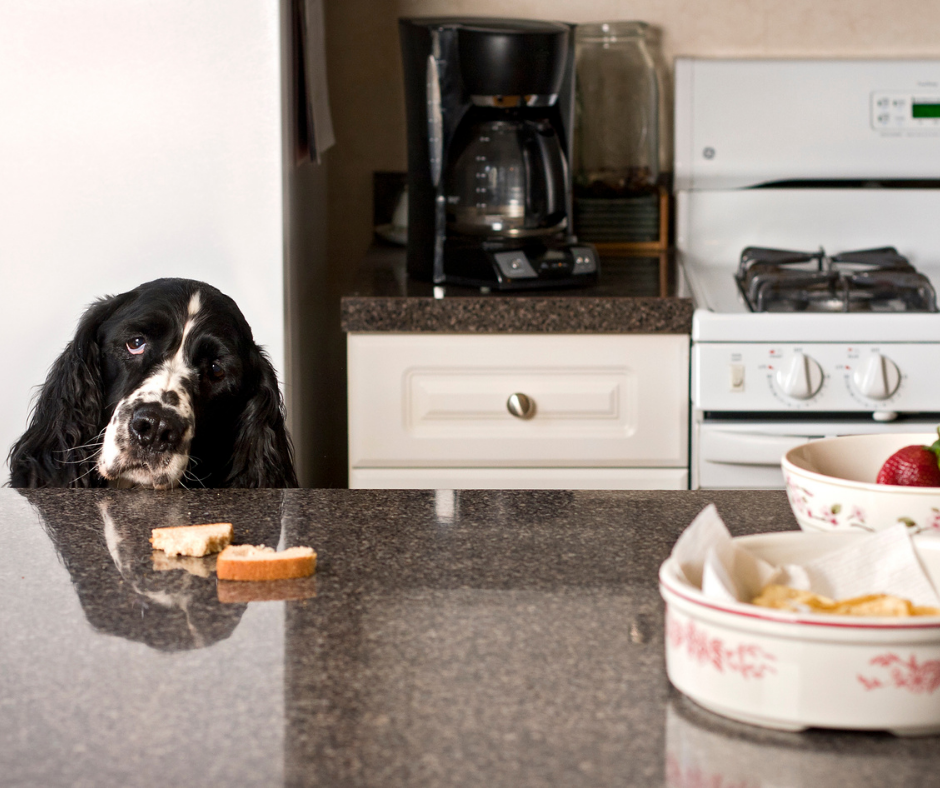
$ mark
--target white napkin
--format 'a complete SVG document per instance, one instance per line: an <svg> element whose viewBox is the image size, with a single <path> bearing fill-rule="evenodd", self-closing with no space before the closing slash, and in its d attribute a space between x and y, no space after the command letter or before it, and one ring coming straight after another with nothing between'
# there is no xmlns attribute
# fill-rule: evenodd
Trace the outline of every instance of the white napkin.
<svg viewBox="0 0 940 788"><path fill-rule="evenodd" d="M835 599L843 599L875 593L885 593L908 599L918 605L940 606L940 598L922 567L906 526L899 524L888 529L854 538L843 548L836 549L802 565L772 565L735 543L713 504L709 504L681 534L671 553L689 584L702 590L706 596L723 601L750 601L768 584L775 583L813 592Z"/></svg>

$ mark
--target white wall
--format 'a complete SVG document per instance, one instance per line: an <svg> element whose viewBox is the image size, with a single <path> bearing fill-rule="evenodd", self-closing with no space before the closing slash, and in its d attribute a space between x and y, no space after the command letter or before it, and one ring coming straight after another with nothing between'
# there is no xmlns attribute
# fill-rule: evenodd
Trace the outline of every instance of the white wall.
<svg viewBox="0 0 940 788"><path fill-rule="evenodd" d="M84 306L99 296L123 291L160 276L181 276L206 280L237 300L261 344L266 346L282 378L285 370L284 313L284 245L280 9L277 0L8 0L0 4L0 365L4 379L0 392L0 454L4 455L26 425L30 396L70 337Z"/></svg>

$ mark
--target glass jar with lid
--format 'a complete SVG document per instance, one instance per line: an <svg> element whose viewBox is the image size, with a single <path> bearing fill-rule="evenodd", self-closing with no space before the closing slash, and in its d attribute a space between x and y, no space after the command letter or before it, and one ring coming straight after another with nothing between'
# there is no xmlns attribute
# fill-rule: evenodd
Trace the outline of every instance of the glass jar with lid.
<svg viewBox="0 0 940 788"><path fill-rule="evenodd" d="M660 79L654 55L656 31L644 22L622 21L577 25L575 32L576 69L575 195L584 197L615 198L655 191L660 176Z"/></svg>

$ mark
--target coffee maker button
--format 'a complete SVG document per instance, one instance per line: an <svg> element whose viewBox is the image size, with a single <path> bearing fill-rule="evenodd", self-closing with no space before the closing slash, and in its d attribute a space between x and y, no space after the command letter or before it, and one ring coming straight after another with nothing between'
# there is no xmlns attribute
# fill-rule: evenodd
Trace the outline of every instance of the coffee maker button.
<svg viewBox="0 0 940 788"><path fill-rule="evenodd" d="M587 247L573 247L572 252L574 256L574 265L572 271L573 274L583 274L594 273L597 269L597 264L596 259L591 249Z"/></svg>
<svg viewBox="0 0 940 788"><path fill-rule="evenodd" d="M534 278L538 276L524 253L517 251L511 251L507 252L497 252L492 255L503 276L509 279Z"/></svg>

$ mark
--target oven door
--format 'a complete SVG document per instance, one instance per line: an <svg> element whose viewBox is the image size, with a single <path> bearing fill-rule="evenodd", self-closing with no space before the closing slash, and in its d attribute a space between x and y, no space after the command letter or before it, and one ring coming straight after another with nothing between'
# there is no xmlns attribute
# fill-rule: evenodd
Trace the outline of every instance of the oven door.
<svg viewBox="0 0 940 788"><path fill-rule="evenodd" d="M753 421L738 419L696 419L693 425L691 453L691 489L783 489L785 485L781 468L782 456L791 449L810 440L841 435L895 432L931 432L937 429L937 419L909 419L886 423L874 422L871 418L841 421Z"/></svg>

